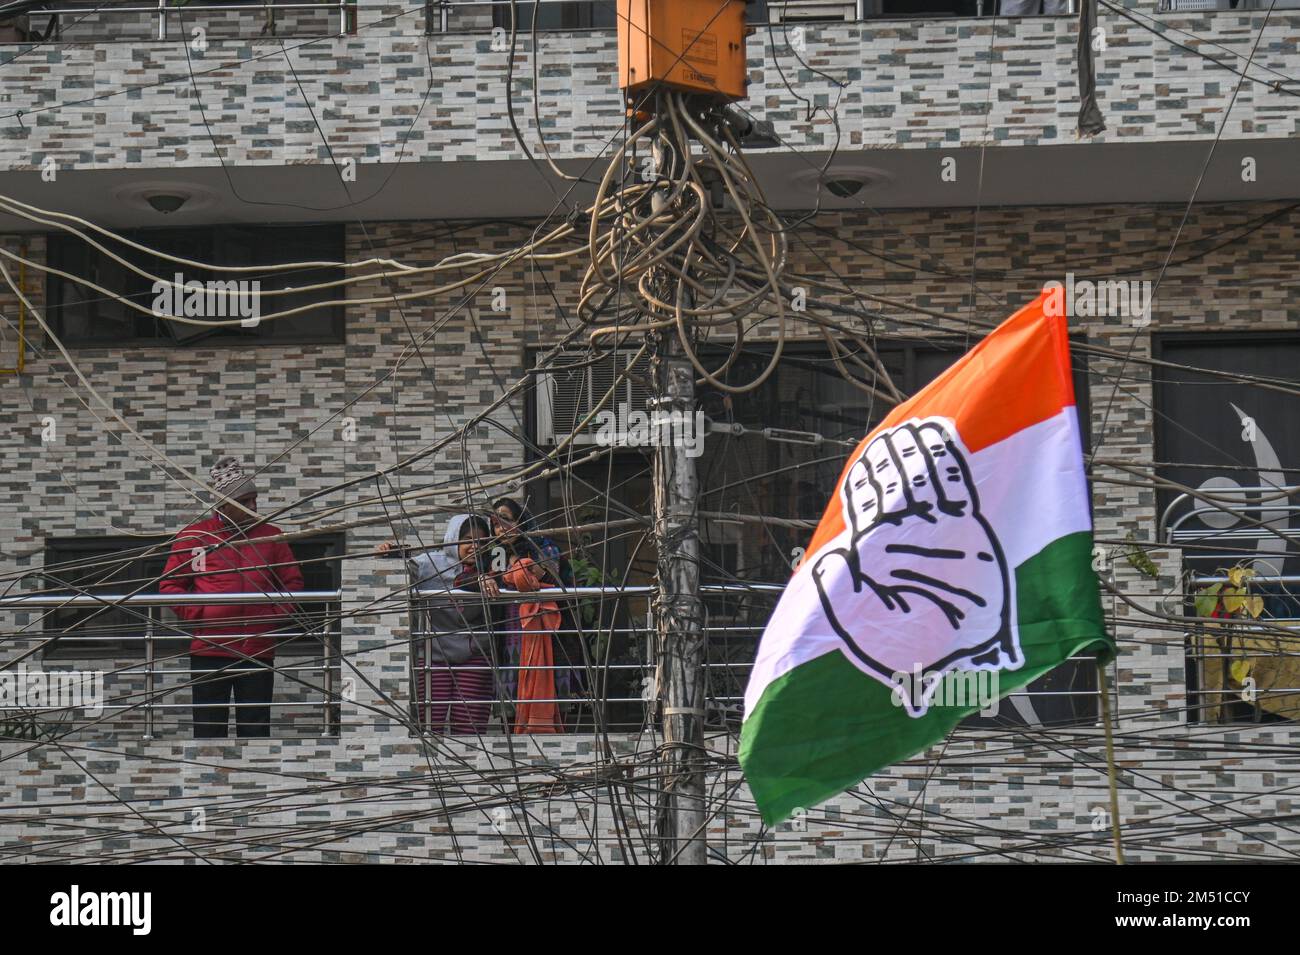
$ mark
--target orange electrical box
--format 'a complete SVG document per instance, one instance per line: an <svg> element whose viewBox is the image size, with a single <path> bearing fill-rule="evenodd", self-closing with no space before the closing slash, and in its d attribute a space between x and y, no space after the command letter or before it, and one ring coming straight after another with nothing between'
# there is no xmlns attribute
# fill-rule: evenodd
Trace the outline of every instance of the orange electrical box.
<svg viewBox="0 0 1300 955"><path fill-rule="evenodd" d="M620 88L634 94L660 83L671 88L733 100L744 98L746 74L744 0L678 0L618 0L618 67Z"/></svg>

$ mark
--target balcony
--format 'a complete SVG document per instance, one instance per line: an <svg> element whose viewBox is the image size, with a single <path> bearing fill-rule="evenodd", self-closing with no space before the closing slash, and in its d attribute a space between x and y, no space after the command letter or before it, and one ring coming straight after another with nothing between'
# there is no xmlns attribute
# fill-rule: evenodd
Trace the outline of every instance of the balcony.
<svg viewBox="0 0 1300 955"><path fill-rule="evenodd" d="M48 651L60 643L69 644L51 665L25 662L19 667L13 658L22 651L10 648L0 674L16 682L6 687L0 707L1 735L34 739L132 736L144 739L187 739L192 733L190 691L201 674L192 669L189 647L192 637L167 610L181 606L240 605L266 604L267 593L222 594L82 593L0 597L0 611L38 611L42 614L27 637ZM351 692L343 682L338 629L343 597L339 591L299 591L275 596L292 601L300 607L292 626L273 632L277 643L275 695L267 704L230 702L230 708L270 705L272 735L283 738L334 736L340 732L340 705ZM39 699L16 697L18 681L37 680L43 687L67 689L67 698L52 698L43 691ZM60 616L74 612L75 619L66 623Z"/></svg>
<svg viewBox="0 0 1300 955"><path fill-rule="evenodd" d="M319 0L230 0L208 3L192 3L174 0L118 0L101 4L87 0L47 0L25 5L29 8L22 14L4 22L3 42L36 41L51 43L132 43L187 38L199 53L209 40L321 37L343 35L355 29L355 5L347 0L332 3Z"/></svg>
<svg viewBox="0 0 1300 955"><path fill-rule="evenodd" d="M111 227L160 225L157 213L133 197L139 186L162 179L203 199L204 221L245 218L253 206L265 221L378 220L543 215L555 204L544 173L526 159L510 127L505 94L507 75L514 85L514 115L535 156L542 152L533 112L534 78L546 148L570 174L599 167L625 120L614 73L615 36L607 29L569 30L519 36L513 66L507 63L508 34L492 27L492 5L394 6L360 0L351 32L339 36L340 8L330 4L328 35L284 42L279 34L206 39L206 48L154 39L120 43L59 43L1 48L0 59L28 58L29 68L0 75L1 192L37 205L75 212ZM1197 181L1211 141L1223 133L1197 197L1206 202L1286 198L1300 193L1300 164L1293 161L1299 125L1300 13L1248 11L1120 15L1102 7L1107 46L1097 57L1099 99L1108 129L1090 142L1077 141L1076 21L1070 17L881 19L762 27L749 41L750 93L744 109L772 123L781 148L749 153L772 205L784 209L840 209L1185 200ZM855 194L835 196L821 185L826 162L831 177L858 183ZM4 229L29 232L33 222L6 214ZM1240 165L1248 155L1260 174L1245 182ZM238 13L252 24L266 21L263 7ZM1227 111L1240 71L1249 76ZM340 176L343 164L355 164L355 181ZM955 160L955 177L940 176L947 159Z"/></svg>
<svg viewBox="0 0 1300 955"><path fill-rule="evenodd" d="M308 739L365 733L390 720L408 736L496 736L522 732L635 734L658 731L655 630L650 608L654 587L633 585L501 594L493 599L471 591L412 590L407 605L410 646L406 687L394 698L375 694L361 674L366 661L339 640L340 622L359 608L340 591L283 594L303 608L295 617L296 627L279 631L269 735L277 739ZM0 735L34 740L116 738L175 741L193 737L191 689L205 671L195 671L189 652L190 636L166 611L181 605L241 605L266 603L267 594L81 594L0 597L0 611L41 611L47 637L71 644L52 665L12 664L13 650L4 668L9 680L41 679L41 697L16 697L16 681L0 692ZM705 727L709 732L736 732L743 716L743 694L763 627L782 588L779 584L702 584L705 618ZM495 659L451 664L435 661L436 642L476 631L436 625L437 614L464 602L506 605L543 600L565 609L565 624L551 636L555 662L544 666L510 655L510 642L523 632L502 624L494 628ZM1055 726L1095 722L1097 691L1093 658L1082 657L968 721L969 729L1004 725ZM520 726L525 706L554 705L554 719L544 728ZM521 674L551 673L555 696L521 691ZM58 614L89 611L89 615L65 627ZM231 709L268 704L233 702Z"/></svg>
<svg viewBox="0 0 1300 955"><path fill-rule="evenodd" d="M1186 648L1189 721L1213 724L1251 724L1289 722L1300 716L1300 577L1282 572L1297 548L1290 530L1300 509L1290 498L1300 487L1282 483L1282 472L1263 472L1278 479L1276 484L1244 486L1218 475L1203 482L1196 491L1177 494L1164 509L1160 523L1162 538L1181 549L1183 579L1188 583L1179 601L1165 600L1165 611L1181 611L1196 622L1189 622ZM1259 598L1259 614L1229 615L1227 605L1204 599L1232 585L1230 571L1245 569L1247 595Z"/></svg>
<svg viewBox="0 0 1300 955"><path fill-rule="evenodd" d="M5 22L8 31L0 42L30 41L63 42L125 42L193 35L196 30L208 38L237 39L323 37L357 32L357 1L353 0L211 0L202 3L185 0L110 0L102 3L91 0L36 0ZM769 0L755 0L749 10L751 23L799 24L897 19L942 19L983 17L1040 6L1038 0ZM493 27L510 27L510 0L428 0L423 4L426 31L441 33L470 33ZM614 30L617 14L613 3L602 0L541 0L537 31ZM1077 0L1047 0L1051 15L1074 15ZM532 29L534 2L517 2L520 29Z"/></svg>
<svg viewBox="0 0 1300 955"><path fill-rule="evenodd" d="M462 602L508 605L548 599L563 611L564 625L553 634L554 664L524 667L506 648L525 633L507 624L496 627L498 660L453 667L461 676L487 670L496 680L492 698L482 697L483 723L492 734L516 731L521 704L555 704L559 710L559 730L572 733L654 731L657 725L654 621L649 607L656 588L640 584L621 587L546 588L531 594L504 592L492 599L475 592L426 589L413 590L410 601L410 683L415 726L425 734L471 735L468 727L455 727L445 711L466 701L459 694L438 694L435 684L449 685L447 664L430 663L436 640L474 632L470 630L432 626L435 617ZM707 730L738 730L742 712L743 694L763 626L783 588L777 584L702 584L705 607L705 722ZM522 697L517 690L520 674L540 671L553 673L559 695Z"/></svg>

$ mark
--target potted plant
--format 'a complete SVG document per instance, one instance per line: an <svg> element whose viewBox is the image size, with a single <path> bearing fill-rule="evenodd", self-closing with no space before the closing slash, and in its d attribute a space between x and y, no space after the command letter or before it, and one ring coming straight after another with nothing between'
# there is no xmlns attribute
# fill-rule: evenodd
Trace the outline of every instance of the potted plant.
<svg viewBox="0 0 1300 955"><path fill-rule="evenodd" d="M1257 722L1265 712L1293 718L1293 711L1300 703L1292 693L1261 697L1262 690L1294 687L1300 674L1299 658L1287 654L1284 642L1291 642L1273 628L1265 629L1250 625L1264 613L1264 600L1260 594L1252 592L1256 571L1242 563L1229 569L1218 569L1215 574L1226 579L1205 586L1195 594L1194 605L1197 617L1211 621L1204 624L1206 632L1200 643L1202 690L1212 697L1213 702L1203 708L1207 722L1232 722L1235 709L1242 716L1240 701L1248 706L1250 717Z"/></svg>

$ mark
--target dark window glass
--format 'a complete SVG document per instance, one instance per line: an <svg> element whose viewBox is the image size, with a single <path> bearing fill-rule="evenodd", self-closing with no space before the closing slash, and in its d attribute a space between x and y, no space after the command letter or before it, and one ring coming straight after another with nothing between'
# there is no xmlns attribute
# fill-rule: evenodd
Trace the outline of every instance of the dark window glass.
<svg viewBox="0 0 1300 955"><path fill-rule="evenodd" d="M164 538L112 537L47 539L42 589L53 594L77 594L116 595L135 592L157 592L156 580L162 573L168 555L168 541ZM124 653L142 653L149 612L141 607L104 609L94 608L70 608L51 611L42 618L45 636L58 638L45 651L45 657L114 655Z"/></svg>
<svg viewBox="0 0 1300 955"><path fill-rule="evenodd" d="M1300 383L1300 337L1238 335L1231 338L1158 336L1155 357L1183 367L1154 367L1155 447L1160 477L1195 490L1238 497L1241 503L1226 514L1176 489L1162 488L1156 493L1163 532L1172 531L1187 547L1191 560L1203 571L1245 560L1268 562L1276 575L1300 569L1290 549L1275 535L1250 525L1252 521L1266 523L1286 533L1300 523L1296 505L1285 499L1264 500L1265 490L1300 483L1300 397L1199 372L1197 368Z"/></svg>
<svg viewBox="0 0 1300 955"><path fill-rule="evenodd" d="M304 578L304 591L334 591L340 589L341 561L346 552L345 536L341 534L328 534L291 541L290 545ZM320 637L322 630L333 635L336 643L340 631L339 608L338 604L312 604L302 606L303 615L300 621L311 628L310 634L285 643L285 649L290 653L300 653L320 657L322 651Z"/></svg>
<svg viewBox="0 0 1300 955"><path fill-rule="evenodd" d="M916 0L866 0L860 5L853 0L838 0L824 4L770 3L766 0L755 0L747 5L745 17L750 24L781 23L836 23L857 21L859 8L865 18L972 18L977 16L1058 14L1070 15L1069 4L1062 0L1039 2L1025 0L999 5L999 0ZM585 0L581 2L543 3L538 30L612 29L617 25L617 7L613 0ZM519 32L523 33L531 29L534 4L521 2L516 5ZM493 5L493 26L509 30L511 25L511 11L508 3Z"/></svg>
<svg viewBox="0 0 1300 955"><path fill-rule="evenodd" d="M615 3L595 0L586 2L542 3L537 25L537 30L614 29L617 22L617 9ZM535 3L517 3L516 9L519 34L531 31ZM493 7L494 26L509 30L511 26L511 10L509 4L498 4Z"/></svg>
<svg viewBox="0 0 1300 955"><path fill-rule="evenodd" d="M1156 495L1161 536L1181 546L1185 568L1199 576L1214 576L1230 567L1247 566L1256 572L1249 589L1263 598L1263 618L1273 626L1289 627L1300 621L1300 592L1287 577L1300 571L1300 554L1293 542L1300 526L1300 504L1287 490L1300 482L1300 397L1247 382L1206 374L1207 370L1273 379L1293 387L1300 384L1300 336L1243 333L1231 336L1155 336L1155 357L1182 367L1154 366L1155 446L1159 477L1189 489L1161 488ZM1187 677L1192 719L1209 722L1270 722L1300 718L1300 665L1287 639L1249 633L1240 627L1213 626L1189 635ZM1244 694L1243 674L1249 673L1254 693ZM1218 505L1194 497L1190 491L1219 498ZM1192 591L1209 586L1192 579Z"/></svg>
<svg viewBox="0 0 1300 955"><path fill-rule="evenodd" d="M308 304L346 298L346 288L340 287L283 295L265 293L342 279L342 268L310 268L288 272L215 273L179 266L105 238L99 241L114 253L158 279L203 283L206 292L209 282L243 282L244 298L205 294L205 308L221 309L224 314L209 310L199 318L259 318L255 324L207 328L169 320L156 312L175 311L178 295L173 293L160 300L152 279L146 279L75 236L60 233L47 236L48 265L75 276L82 276L145 309L144 313L77 282L50 273L47 279L48 312L55 332L65 343L75 345L118 345L126 343L335 343L344 341L344 308L338 304L268 321L259 317ZM277 227L212 226L199 229L139 230L123 234L125 238L181 258L228 266L253 266L312 261L343 261L345 253L342 225ZM254 292L258 312L252 312Z"/></svg>
<svg viewBox="0 0 1300 955"><path fill-rule="evenodd" d="M881 0L873 5L878 11L878 15L888 17L934 16L961 17L972 17L976 15L978 7L976 0ZM987 5L991 8L994 0Z"/></svg>

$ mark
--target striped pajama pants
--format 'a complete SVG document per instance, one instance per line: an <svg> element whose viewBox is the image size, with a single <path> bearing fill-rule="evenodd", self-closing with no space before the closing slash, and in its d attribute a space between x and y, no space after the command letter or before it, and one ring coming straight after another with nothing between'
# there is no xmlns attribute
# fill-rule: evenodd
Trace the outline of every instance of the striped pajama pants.
<svg viewBox="0 0 1300 955"><path fill-rule="evenodd" d="M451 665L434 663L427 672L429 683L429 695L425 696L423 679L419 685L419 698L423 731L439 735L475 735L487 732L490 719L492 702L495 698L493 676L488 659L480 656L466 660L463 664Z"/></svg>

